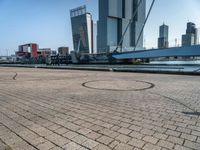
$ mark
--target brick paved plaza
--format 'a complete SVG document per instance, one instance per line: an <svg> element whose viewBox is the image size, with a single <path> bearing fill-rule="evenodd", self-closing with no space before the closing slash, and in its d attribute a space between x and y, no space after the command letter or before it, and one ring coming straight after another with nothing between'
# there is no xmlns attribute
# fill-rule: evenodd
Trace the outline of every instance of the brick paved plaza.
<svg viewBox="0 0 200 150"><path fill-rule="evenodd" d="M62 150L84 150L88 149L97 150L165 150L169 149L182 150L200 150L200 77L196 76L165 75L155 74L120 73L110 72L75 71L69 70L54 70L19 68L0 68L0 150Z"/></svg>

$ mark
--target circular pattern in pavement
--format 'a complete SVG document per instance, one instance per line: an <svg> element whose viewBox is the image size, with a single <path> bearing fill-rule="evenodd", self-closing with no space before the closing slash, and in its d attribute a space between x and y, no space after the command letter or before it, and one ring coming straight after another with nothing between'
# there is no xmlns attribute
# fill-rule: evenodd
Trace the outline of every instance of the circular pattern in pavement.
<svg viewBox="0 0 200 150"><path fill-rule="evenodd" d="M134 80L92 80L94 81L90 81L83 83L82 82L82 86L86 87L87 88L99 90L117 91L141 91L153 88L155 85L152 83L144 81Z"/></svg>

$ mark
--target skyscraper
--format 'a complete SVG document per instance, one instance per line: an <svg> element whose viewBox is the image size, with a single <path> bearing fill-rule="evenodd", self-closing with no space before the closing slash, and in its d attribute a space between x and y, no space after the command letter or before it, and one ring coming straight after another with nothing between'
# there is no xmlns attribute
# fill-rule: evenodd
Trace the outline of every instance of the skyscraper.
<svg viewBox="0 0 200 150"><path fill-rule="evenodd" d="M72 32L73 40L74 50L79 53L93 53L93 24L92 15L86 11L86 6L82 6L74 9L73 9L70 11L71 19Z"/></svg>
<svg viewBox="0 0 200 150"><path fill-rule="evenodd" d="M169 27L167 25L163 24L164 25L160 26L159 31L158 46L158 48L168 48L169 46L168 38L169 32Z"/></svg>
<svg viewBox="0 0 200 150"><path fill-rule="evenodd" d="M121 39L124 32L132 17L133 13L137 8L138 2L140 0L99 0L99 16L98 27L97 42L98 52L100 53L111 52L115 50L118 44ZM136 42L142 29L142 26L145 20L146 8L146 0L142 0L142 2L133 21L128 29L128 30L125 35L123 41L121 45L123 51L128 51L133 50L136 45ZM138 44L137 49L143 49L143 33Z"/></svg>
<svg viewBox="0 0 200 150"><path fill-rule="evenodd" d="M198 43L198 29L197 29L195 24L191 22L188 22L187 25L186 34L182 35L182 46L186 46L197 45Z"/></svg>
<svg viewBox="0 0 200 150"><path fill-rule="evenodd" d="M97 24L95 23L93 23L93 53L96 54L97 54Z"/></svg>

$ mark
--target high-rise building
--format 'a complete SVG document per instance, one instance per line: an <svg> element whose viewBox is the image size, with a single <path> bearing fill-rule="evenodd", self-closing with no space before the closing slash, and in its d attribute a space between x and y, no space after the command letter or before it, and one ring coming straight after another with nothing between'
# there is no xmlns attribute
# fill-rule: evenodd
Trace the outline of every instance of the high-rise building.
<svg viewBox="0 0 200 150"><path fill-rule="evenodd" d="M46 57L51 55L51 48L40 48L38 51L38 57Z"/></svg>
<svg viewBox="0 0 200 150"><path fill-rule="evenodd" d="M168 48L169 46L168 36L169 34L169 27L167 25L163 24L164 25L160 26L159 31L158 46L158 48Z"/></svg>
<svg viewBox="0 0 200 150"><path fill-rule="evenodd" d="M195 38L194 34L184 34L186 35L182 35L182 46L190 46L195 45Z"/></svg>
<svg viewBox="0 0 200 150"><path fill-rule="evenodd" d="M71 10L70 11L71 18L72 34L73 38L74 50L79 53L93 53L93 26L92 15L86 11L86 6L82 6Z"/></svg>
<svg viewBox="0 0 200 150"><path fill-rule="evenodd" d="M195 24L191 22L188 22L187 25L186 34L182 35L182 46L186 46L197 45L198 43L198 29L197 29Z"/></svg>
<svg viewBox="0 0 200 150"><path fill-rule="evenodd" d="M195 33L195 42L197 46L199 43L199 30L200 29L196 28Z"/></svg>
<svg viewBox="0 0 200 150"><path fill-rule="evenodd" d="M132 17L134 11L136 11L139 0L99 0L99 15L98 28L97 41L98 53L100 53L111 52L115 50L121 39L124 32ZM142 29L143 24L144 24L146 12L146 0L142 0L142 2L139 7L136 15L133 21L129 27L124 37L122 44L120 45L123 51L128 51L133 50L136 45L136 42ZM137 49L143 49L143 33L137 45Z"/></svg>
<svg viewBox="0 0 200 150"><path fill-rule="evenodd" d="M69 48L67 47L60 47L59 46L58 51L59 56L65 56L69 55Z"/></svg>
<svg viewBox="0 0 200 150"><path fill-rule="evenodd" d="M196 32L196 25L194 23L190 22L188 22L187 25L186 34L192 34L190 33L195 34Z"/></svg>
<svg viewBox="0 0 200 150"><path fill-rule="evenodd" d="M34 43L28 43L30 44L21 45L20 44L19 49L17 53L18 55L22 55L30 53L30 57L35 58L39 57L38 56L38 52L39 48L38 44Z"/></svg>
<svg viewBox="0 0 200 150"><path fill-rule="evenodd" d="M96 54L97 54L97 24L95 23L93 23L93 53Z"/></svg>

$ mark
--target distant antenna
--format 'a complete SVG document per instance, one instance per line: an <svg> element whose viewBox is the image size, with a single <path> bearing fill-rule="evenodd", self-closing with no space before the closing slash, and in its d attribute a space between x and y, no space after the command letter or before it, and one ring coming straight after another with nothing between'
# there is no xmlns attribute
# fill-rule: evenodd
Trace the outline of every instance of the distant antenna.
<svg viewBox="0 0 200 150"><path fill-rule="evenodd" d="M8 49L6 49L7 56L8 58Z"/></svg>
<svg viewBox="0 0 200 150"><path fill-rule="evenodd" d="M177 38L175 38L175 47L177 47L177 42L178 42Z"/></svg>

